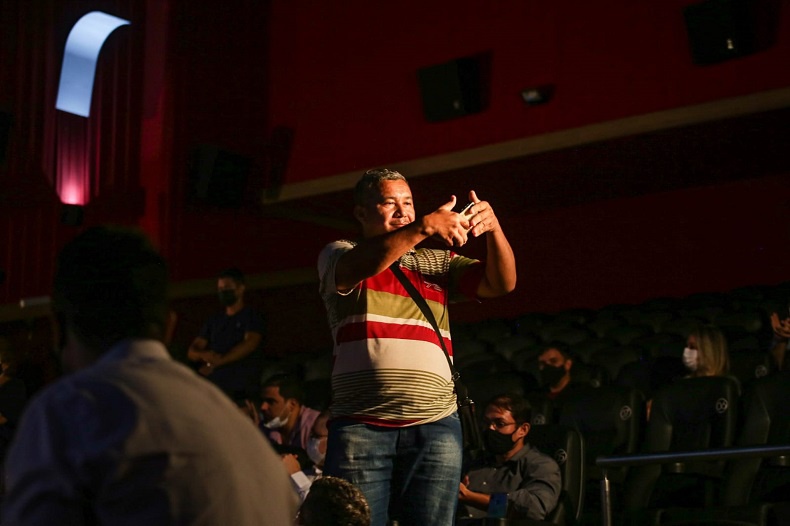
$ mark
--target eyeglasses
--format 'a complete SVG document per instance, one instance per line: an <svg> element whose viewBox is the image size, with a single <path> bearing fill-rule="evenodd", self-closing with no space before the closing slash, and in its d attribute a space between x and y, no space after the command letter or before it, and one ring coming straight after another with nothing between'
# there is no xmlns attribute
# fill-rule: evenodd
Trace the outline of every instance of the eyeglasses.
<svg viewBox="0 0 790 526"><path fill-rule="evenodd" d="M517 424L514 422L506 422L502 420L495 420L491 421L487 420L484 420L485 426L488 427L494 426L493 427L498 430Z"/></svg>

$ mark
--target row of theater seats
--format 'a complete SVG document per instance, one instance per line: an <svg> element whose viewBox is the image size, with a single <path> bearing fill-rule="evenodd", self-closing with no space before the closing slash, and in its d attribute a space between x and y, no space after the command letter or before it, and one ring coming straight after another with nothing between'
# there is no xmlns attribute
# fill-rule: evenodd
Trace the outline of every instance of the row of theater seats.
<svg viewBox="0 0 790 526"><path fill-rule="evenodd" d="M595 385L615 384L638 387L649 396L649 382L662 383L662 375L675 373L688 335L699 323L717 323L727 335L732 375L744 384L773 372L774 365L767 351L771 338L769 316L774 311L787 318L790 296L790 283L743 287L724 293L701 293L682 298L656 298L637 305L618 304L596 309L570 309L555 313L533 312L511 319L491 319L473 323L452 323L454 360L457 368L468 383L513 385L523 383L527 392L537 387L537 356L547 343L557 341L567 344L576 358L573 371L576 379ZM294 372L308 382L307 388L317 405L326 396L331 368L331 348L316 354L295 354L270 360L263 376L283 371ZM481 390L475 400L483 401L489 391Z"/></svg>
<svg viewBox="0 0 790 526"><path fill-rule="evenodd" d="M555 314L529 314L514 320L489 320L472 324L457 324L453 329L456 362L473 398L481 403L501 391L517 391L533 401L533 439L543 443L546 434L556 437L548 452L557 452L563 464L564 495L583 506L565 505L579 513L552 522L567 525L586 518L586 523L600 524L600 471L594 460L600 456L666 451L701 451L719 447L790 444L790 376L778 372L768 351L772 336L769 317L774 311L786 318L790 284L767 287L750 287L723 294L695 295L689 298L652 300L641 305L616 305L597 311L573 310ZM610 471L617 523L649 524L722 524L728 514L739 518L730 524L779 524L790 505L790 470L785 457L687 465L634 467ZM732 376L670 382L683 374L681 355L688 334L699 324L717 323L728 337ZM550 341L564 342L575 355L574 376L590 386L565 403L559 414L537 389L537 357ZM653 418L646 420L646 399L652 399ZM572 453L579 438L584 453ZM554 449L564 436L566 448Z"/></svg>
<svg viewBox="0 0 790 526"><path fill-rule="evenodd" d="M455 362L472 396L480 405L492 396L506 391L519 392L532 400L534 411L530 441L559 460L564 477L561 504L547 522L553 524L600 524L599 482L602 475L594 460L600 456L683 450L695 451L742 445L790 444L790 379L787 372L777 372L767 351L771 337L768 318L773 311L786 318L790 283L771 286L744 287L727 293L699 294L684 298L662 298L635 305L614 305L596 311L577 309L556 313L531 313L511 320L496 319L452 326ZM737 524L774 524L790 498L786 457L670 466L641 466L610 471L617 524L712 524L728 513L740 516ZM662 382L662 372L669 376L678 365L687 336L698 323L717 323L728 337L732 377ZM574 377L588 384L583 396L569 399L557 413L548 400L537 394L537 355L551 341L565 342L575 354ZM330 351L313 356L275 365L303 376L311 407L323 408L329 402ZM652 399L651 419L646 420L646 399Z"/></svg>
<svg viewBox="0 0 790 526"><path fill-rule="evenodd" d="M777 372L755 381L742 392L738 382L729 377L709 377L684 380L660 389L652 401L649 421L645 416L645 398L637 389L619 386L605 386L577 391L563 406L557 423L543 423L549 419L534 418L528 439L531 445L554 457L560 465L563 479L560 505L547 519L547 524L601 524L602 510L600 488L603 472L596 464L597 458L663 452L708 452L720 448L741 447L790 446L790 372ZM721 524L762 526L788 524L790 509L790 463L785 455L769 458L744 458L727 461L692 460L667 464L638 465L606 470L612 491L614 524L642 525ZM534 417L547 410L538 403Z"/></svg>
<svg viewBox="0 0 790 526"><path fill-rule="evenodd" d="M744 384L774 371L774 362L768 352L772 336L769 317L774 311L787 318L790 282L778 285L745 287L725 293L695 294L685 298L659 298L636 305L611 305L595 311L588 309L571 309L557 313L529 313L514 319L493 319L472 323L458 323L452 325L453 345L456 366L464 378L473 382L482 377L520 376L528 391L538 386L537 356L552 342L564 343L574 355L574 379L600 385L614 383L639 387L648 392L650 383L661 384L664 379L661 375L675 375L683 372L680 360L688 336L698 325L709 323L719 326L727 337L732 375Z"/></svg>

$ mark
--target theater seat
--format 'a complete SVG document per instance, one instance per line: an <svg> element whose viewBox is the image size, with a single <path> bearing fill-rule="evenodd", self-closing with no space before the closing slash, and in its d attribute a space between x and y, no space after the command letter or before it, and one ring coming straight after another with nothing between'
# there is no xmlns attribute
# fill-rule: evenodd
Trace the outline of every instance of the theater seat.
<svg viewBox="0 0 790 526"><path fill-rule="evenodd" d="M644 416L644 396L636 389L619 386L605 386L600 388L590 388L568 400L563 407L560 416L560 424L576 429L583 435L585 444L585 455L587 462L587 478L599 481L601 477L600 469L595 465L595 458L604 455L621 455L635 453L639 444L641 427ZM608 474L612 480L623 481L625 469L620 474L610 469Z"/></svg>
<svg viewBox="0 0 790 526"><path fill-rule="evenodd" d="M570 427L556 424L549 424L540 426L532 426L525 440L532 446L555 459L559 465L562 479L562 487L557 507L549 514L543 523L557 525L574 526L580 523L584 500L585 482L585 469L584 444L582 435L576 430Z"/></svg>
<svg viewBox="0 0 790 526"><path fill-rule="evenodd" d="M654 395L651 413L641 451L646 452L678 452L698 451L734 445L737 411L740 394L738 381L730 377L701 377L681 380L660 389ZM663 466L657 465L638 466L629 470L624 486L624 502L626 510L632 511L649 508L660 508L680 505L692 507L712 504L715 500L714 491L723 479L724 467L723 462L693 462Z"/></svg>
<svg viewBox="0 0 790 526"><path fill-rule="evenodd" d="M773 358L769 353L761 351L739 351L737 352L731 352L729 356L730 360L730 373L740 382L742 386L746 386L761 378L766 377L774 371L775 365Z"/></svg>
<svg viewBox="0 0 790 526"><path fill-rule="evenodd" d="M481 415L485 408L485 404L495 396L506 393L518 394L520 396L524 396L529 389L535 387L534 380L529 380L521 373L514 371L496 373L485 376L467 378L461 375L461 380L467 388L470 398L475 402L477 409L477 413Z"/></svg>
<svg viewBox="0 0 790 526"><path fill-rule="evenodd" d="M578 430L584 438L586 466L585 517L600 516L601 510L600 491L600 482L603 476L602 471L596 464L596 458L600 456L632 454L636 452L640 442L643 425L645 400L641 392L635 389L621 386L606 386L596 389L591 388L566 402L561 411L560 423ZM607 474L611 484L611 497L616 507L622 498L622 485L627 473L627 467L616 469L608 469Z"/></svg>
<svg viewBox="0 0 790 526"><path fill-rule="evenodd" d="M682 524L726 524L724 520L735 521L739 524L754 526L769 526L787 524L790 519L790 464L787 457L771 458L751 458L735 459L728 462L721 499L713 507L695 508L670 508L661 511L659 523L663 526L678 526ZM744 392L741 405L742 418L736 444L742 447L788 445L790 441L790 372L782 372L759 380L751 384Z"/></svg>
<svg viewBox="0 0 790 526"><path fill-rule="evenodd" d="M738 446L783 445L790 444L790 371L784 371L759 379L752 383L744 394L742 406L743 422L737 440ZM786 457L762 459L741 459L732 461L728 467L723 502L725 506L738 506L752 503L790 501L790 460Z"/></svg>

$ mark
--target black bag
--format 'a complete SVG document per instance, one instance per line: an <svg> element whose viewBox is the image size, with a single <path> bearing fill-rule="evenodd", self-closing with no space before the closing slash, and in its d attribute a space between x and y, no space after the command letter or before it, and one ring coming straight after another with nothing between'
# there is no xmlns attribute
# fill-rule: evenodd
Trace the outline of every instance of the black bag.
<svg viewBox="0 0 790 526"><path fill-rule="evenodd" d="M474 402L469 396L466 386L460 382L460 375L455 368L450 358L436 320L426 301L404 274L400 268L397 260L390 268L420 309L437 334L438 339L448 363L454 384L459 417L461 424L463 436L463 450L465 461L473 460L481 456L485 450L479 421L476 415Z"/></svg>
<svg viewBox="0 0 790 526"><path fill-rule="evenodd" d="M485 449L480 426L476 413L474 401L468 395L465 386L456 378L455 384L458 407L458 414L460 419L463 435L463 449L466 462L479 458L484 453ZM458 373L454 373L454 378L459 377ZM459 393L464 392L463 396Z"/></svg>

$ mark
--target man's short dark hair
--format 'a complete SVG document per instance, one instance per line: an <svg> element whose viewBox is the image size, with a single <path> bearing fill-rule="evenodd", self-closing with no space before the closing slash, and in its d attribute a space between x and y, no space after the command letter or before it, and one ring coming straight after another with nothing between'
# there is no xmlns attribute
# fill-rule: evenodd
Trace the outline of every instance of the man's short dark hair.
<svg viewBox="0 0 790 526"><path fill-rule="evenodd" d="M141 231L122 227L100 226L91 228L76 237L63 248L58 256L53 288L53 305L56 315L66 323L86 346L96 353L105 352L113 343L128 338L163 338L168 313L167 286L167 267L164 260Z"/></svg>
<svg viewBox="0 0 790 526"><path fill-rule="evenodd" d="M237 268L233 267L222 270L218 275L218 279L227 278L234 280L237 284L245 284L245 276L241 270Z"/></svg>
<svg viewBox="0 0 790 526"><path fill-rule="evenodd" d="M354 205L365 205L371 195L378 195L380 185L382 181L389 180L399 180L406 181L405 177L397 171L385 168L372 169L365 172L355 185L354 192Z"/></svg>
<svg viewBox="0 0 790 526"><path fill-rule="evenodd" d="M355 486L346 480L332 476L323 476L314 480L310 487L309 493L300 507L298 524L305 526L368 526L372 523L370 509L364 494Z"/></svg>
<svg viewBox="0 0 790 526"><path fill-rule="evenodd" d="M554 349L558 351L562 355L565 360L571 359L572 360L574 359L574 355L570 348L566 343L559 341L551 341L542 346L542 349L539 356L543 354L549 350Z"/></svg>
<svg viewBox="0 0 790 526"><path fill-rule="evenodd" d="M295 399L299 404L303 404L304 396L304 390L302 384L294 375L288 374L275 374L263 382L262 389L268 387L278 387L280 396L286 400L291 399Z"/></svg>
<svg viewBox="0 0 790 526"><path fill-rule="evenodd" d="M517 425L531 422L532 414L532 407L529 401L517 393L505 393L493 397L486 403L486 407L490 405L503 410L510 411Z"/></svg>

